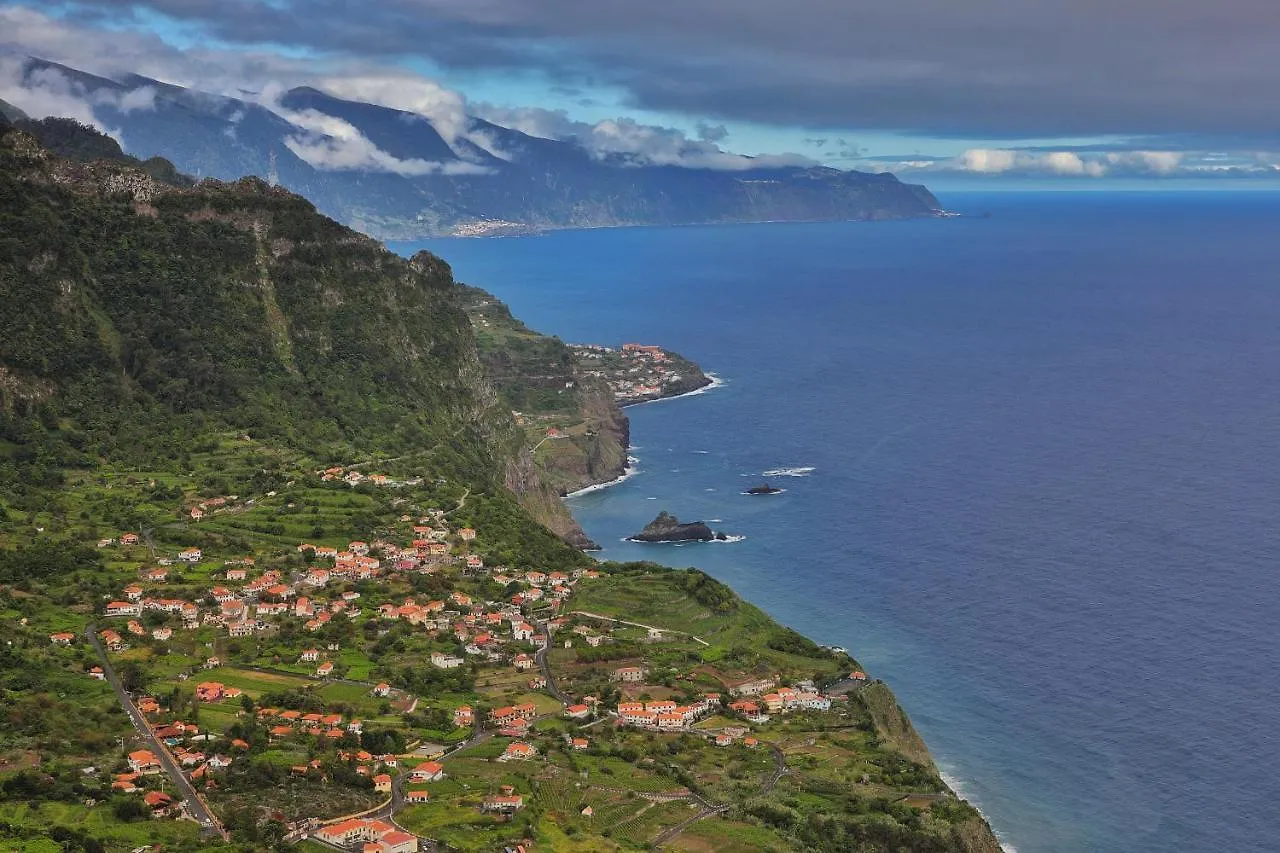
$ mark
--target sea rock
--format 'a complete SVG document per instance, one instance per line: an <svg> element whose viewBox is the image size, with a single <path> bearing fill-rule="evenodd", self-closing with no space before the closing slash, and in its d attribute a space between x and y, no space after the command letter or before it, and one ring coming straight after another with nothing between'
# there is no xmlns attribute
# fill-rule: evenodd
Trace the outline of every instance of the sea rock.
<svg viewBox="0 0 1280 853"><path fill-rule="evenodd" d="M657 543L664 542L708 541L728 539L726 534L714 531L703 521L681 523L678 518L664 510L639 533L629 537L629 541Z"/></svg>

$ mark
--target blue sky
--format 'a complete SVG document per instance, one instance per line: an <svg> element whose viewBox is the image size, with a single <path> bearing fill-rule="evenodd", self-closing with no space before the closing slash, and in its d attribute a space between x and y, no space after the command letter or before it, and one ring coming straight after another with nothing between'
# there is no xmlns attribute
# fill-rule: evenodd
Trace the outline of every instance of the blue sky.
<svg viewBox="0 0 1280 853"><path fill-rule="evenodd" d="M837 167L885 170L938 185L1269 185L1280 179L1280 111L1268 108L1280 86L1280 5L1268 0L1224 0L1212 6L1182 0L970 1L906 0L885 4L812 0L656 0L643 4L579 0L392 0L358 5L340 0L66 0L0 5L0 45L106 75L135 71L170 82L228 93L310 83L337 93L424 112L459 109L542 135L569 135L669 157L684 144L705 164L709 149L744 154L797 155Z"/></svg>

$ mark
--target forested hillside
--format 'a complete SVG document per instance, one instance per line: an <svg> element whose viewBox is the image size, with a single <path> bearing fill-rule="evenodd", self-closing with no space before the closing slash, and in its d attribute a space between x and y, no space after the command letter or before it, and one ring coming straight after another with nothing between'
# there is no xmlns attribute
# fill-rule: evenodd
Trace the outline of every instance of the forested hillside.
<svg viewBox="0 0 1280 853"><path fill-rule="evenodd" d="M518 496L561 534L576 533L568 514L539 483L511 419L483 376L469 322L460 309L448 264L425 252L407 262L372 240L319 215L308 201L255 179L186 187L164 182L120 159L79 162L54 156L27 134L8 127L0 139L0 303L0 438L22 451L0 455L0 482L11 510L22 510L32 489L51 482L66 465L88 467L105 460L176 469L210 431L224 430L304 450L319 462L348 463L357 453L390 456L430 453L431 471L482 488ZM84 128L61 126L59 147L110 151L112 142Z"/></svg>

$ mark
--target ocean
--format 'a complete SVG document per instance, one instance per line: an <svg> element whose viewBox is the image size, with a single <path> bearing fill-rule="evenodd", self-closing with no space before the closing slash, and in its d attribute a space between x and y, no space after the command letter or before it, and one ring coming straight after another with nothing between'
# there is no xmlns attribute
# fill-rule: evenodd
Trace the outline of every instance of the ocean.
<svg viewBox="0 0 1280 853"><path fill-rule="evenodd" d="M570 499L573 512L608 557L697 565L818 642L841 645L895 690L953 786L982 809L1007 847L1019 851L1275 851L1280 781L1280 321L1280 195L1270 193L1014 193L946 195L943 203L970 216L949 220L600 230L493 240L445 240L420 244L448 258L460 279L496 292L529 325L572 342L661 344L693 358L724 381L708 393L630 408L637 474L614 487ZM624 543L661 509L747 538L739 542L673 546ZM740 492L766 479L785 493L748 498Z"/></svg>

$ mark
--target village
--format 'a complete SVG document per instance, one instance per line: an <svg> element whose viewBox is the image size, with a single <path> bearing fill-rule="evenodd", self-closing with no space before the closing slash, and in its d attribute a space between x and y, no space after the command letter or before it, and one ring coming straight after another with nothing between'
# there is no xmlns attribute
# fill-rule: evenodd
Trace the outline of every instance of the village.
<svg viewBox="0 0 1280 853"><path fill-rule="evenodd" d="M710 382L695 365L680 358L658 346L633 343L627 343L618 348L589 344L570 344L570 348L581 365L583 375L604 380L621 406L658 399L694 390Z"/></svg>
<svg viewBox="0 0 1280 853"><path fill-rule="evenodd" d="M266 760L292 785L350 794L318 798L341 809L335 813L299 810L282 816L289 839L366 852L422 850L439 836L439 807L472 809L456 823L492 828L493 837L548 786L564 786L574 766L616 774L617 757L654 738L724 750L758 750L771 720L790 714L842 714L850 692L867 679L861 672L849 671L832 693L791 672L728 672L701 667L671 668L707 641L656 625L640 626L574 608L577 594L607 576L591 567L546 571L488 565L478 553L484 531L452 525L446 512L432 508L398 516L392 535L326 545L322 540L297 542L291 553L211 555L195 549L145 556L131 581L103 606L93 639L107 654L86 675L106 680L146 649L147 685L120 696L145 723L145 738L112 780L114 791L138 796L154 818L192 817L224 832L216 813L221 797L242 787L250 765ZM716 805L654 773L642 795L706 811ZM136 557L144 544L138 532L125 532L98 545ZM314 473L321 480L386 485L390 478L354 477L339 467ZM183 510L192 525L235 504L206 502ZM600 808L619 804L585 800L575 818L593 823ZM372 660L380 646L398 646L400 667ZM64 647L78 642L76 634L55 631L49 642Z"/></svg>

